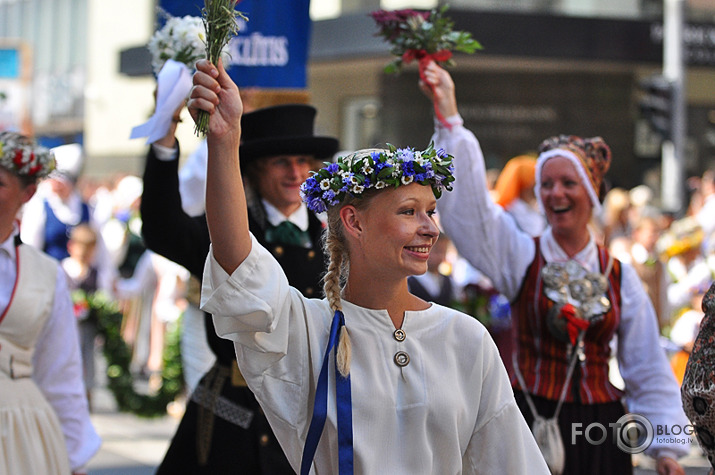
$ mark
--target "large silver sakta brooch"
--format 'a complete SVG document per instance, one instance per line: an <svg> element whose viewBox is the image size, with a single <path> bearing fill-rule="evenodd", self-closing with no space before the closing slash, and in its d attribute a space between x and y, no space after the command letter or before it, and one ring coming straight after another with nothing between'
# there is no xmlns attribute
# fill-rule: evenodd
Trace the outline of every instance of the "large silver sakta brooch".
<svg viewBox="0 0 715 475"><path fill-rule="evenodd" d="M590 324L600 320L611 307L609 299L605 296L609 285L607 277L599 273L589 272L576 261L571 260L565 263L549 263L541 271L545 295L556 304L552 308L547 316L547 325L551 333L559 340L575 345L580 332L586 330Z"/></svg>

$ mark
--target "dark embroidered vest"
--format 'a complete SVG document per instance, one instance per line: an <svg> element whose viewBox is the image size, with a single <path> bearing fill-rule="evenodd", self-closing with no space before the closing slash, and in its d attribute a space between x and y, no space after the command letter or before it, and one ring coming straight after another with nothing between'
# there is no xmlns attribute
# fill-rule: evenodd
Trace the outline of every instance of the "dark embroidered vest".
<svg viewBox="0 0 715 475"><path fill-rule="evenodd" d="M541 271L546 264L540 249L540 238L535 238L535 257L526 274L521 290L512 305L513 318L516 326L516 342L517 360L529 393L552 400L558 400L566 377L568 363L567 344L554 337L547 327L546 318L549 311L555 304L544 295ZM615 401L622 397L622 392L611 384L608 377L611 352L609 344L620 322L621 300L620 294L621 280L621 266L619 260L614 260L612 271L608 276L609 288L606 295L611 303L611 309L598 321L591 324L585 335L585 360L577 363L571 383L572 387L566 396L566 402L602 403ZM598 246L600 269L603 273L608 265L609 254L603 247ZM516 389L522 389L512 373L512 386Z"/></svg>

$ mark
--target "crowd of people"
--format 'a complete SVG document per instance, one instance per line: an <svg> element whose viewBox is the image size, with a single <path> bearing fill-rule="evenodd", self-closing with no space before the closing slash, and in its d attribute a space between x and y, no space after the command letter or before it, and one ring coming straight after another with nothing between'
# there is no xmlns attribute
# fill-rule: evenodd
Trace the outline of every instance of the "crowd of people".
<svg viewBox="0 0 715 475"><path fill-rule="evenodd" d="M182 104L164 135L149 146L143 176L122 175L100 182L83 175L85 155L79 143L48 150L15 132L0 133L0 197L2 205L0 268L0 427L14 427L11 456L0 457L0 473L81 473L101 442L90 422L98 345L96 321L89 318L89 296L100 292L121 305L123 339L133 347L133 372L158 381L167 324L181 322L186 403L182 418L157 473L230 473L240 466L249 473L481 473L628 474L634 470L631 456L615 439L599 445L572 434L574 424L612 424L636 412L655 425L688 425L679 392L703 317L702 300L715 277L715 168L691 179L689 207L678 219L655 206L654 190L643 184L630 190L608 187L612 152L603 138L556 135L534 145L534 154L511 157L501 171L487 170L477 137L463 126L450 73L433 62L426 66L419 86L441 115L426 149L387 146L338 154L338 140L314 134L315 107L305 104L281 104L253 109L221 66L199 60L187 109L194 118L201 110L210 113L210 134L182 170L175 135ZM644 451L655 459L658 474L684 474L678 461L691 447L655 438Z"/></svg>

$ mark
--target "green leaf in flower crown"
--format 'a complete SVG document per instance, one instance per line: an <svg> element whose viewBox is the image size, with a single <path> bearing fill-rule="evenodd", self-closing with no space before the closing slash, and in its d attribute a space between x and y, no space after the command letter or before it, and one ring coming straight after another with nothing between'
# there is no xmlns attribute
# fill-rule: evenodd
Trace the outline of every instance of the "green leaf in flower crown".
<svg viewBox="0 0 715 475"><path fill-rule="evenodd" d="M378 179L383 179L381 180L387 181L386 178L391 176L393 171L393 167L389 166L388 166L380 170L380 171L377 176Z"/></svg>

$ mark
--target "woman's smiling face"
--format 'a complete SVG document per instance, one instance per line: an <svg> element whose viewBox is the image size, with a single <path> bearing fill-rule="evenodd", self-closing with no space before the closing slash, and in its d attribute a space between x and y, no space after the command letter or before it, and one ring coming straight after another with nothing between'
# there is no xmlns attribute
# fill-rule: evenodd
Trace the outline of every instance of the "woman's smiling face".
<svg viewBox="0 0 715 475"><path fill-rule="evenodd" d="M540 198L547 219L555 234L560 235L588 232L588 224L591 218L592 210L592 204L585 185L582 181L572 161L565 157L556 156L547 160L541 168Z"/></svg>
<svg viewBox="0 0 715 475"><path fill-rule="evenodd" d="M397 278L423 274L427 271L427 262L431 248L439 235L439 230L434 220L436 201L431 187L418 184L412 184L381 192L373 197L369 205L359 212L362 216L365 232L361 239L361 253L375 268L375 272L388 273Z"/></svg>

